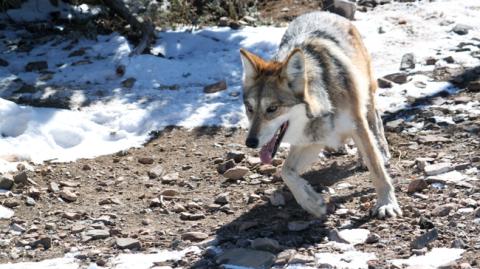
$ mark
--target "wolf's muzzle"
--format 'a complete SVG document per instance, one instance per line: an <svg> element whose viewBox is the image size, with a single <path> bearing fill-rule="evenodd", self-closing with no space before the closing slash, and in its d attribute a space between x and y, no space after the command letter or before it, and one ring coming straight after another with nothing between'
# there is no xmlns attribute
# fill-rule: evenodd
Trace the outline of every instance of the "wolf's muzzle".
<svg viewBox="0 0 480 269"><path fill-rule="evenodd" d="M249 137L247 138L245 143L247 147L252 148L257 148L259 143L259 142L258 138L253 137Z"/></svg>

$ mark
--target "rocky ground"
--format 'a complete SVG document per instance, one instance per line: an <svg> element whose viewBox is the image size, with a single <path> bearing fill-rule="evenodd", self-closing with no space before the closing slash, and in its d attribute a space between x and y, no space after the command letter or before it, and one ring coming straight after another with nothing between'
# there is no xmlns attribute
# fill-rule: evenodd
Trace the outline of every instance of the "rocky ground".
<svg viewBox="0 0 480 269"><path fill-rule="evenodd" d="M69 163L51 163L35 167L35 171L19 171L13 175L3 175L0 184L11 191L1 198L2 211L12 209L13 217L1 220L0 262L40 260L62 256L65 252L78 251L77 259L108 266L109 259L119 252L146 251L152 248L181 249L196 243L204 252L185 256L180 262L165 262L170 267L214 268L220 263L228 261L229 252L219 256L216 251L233 249L235 257L257 257L248 261L265 265L295 263L313 265L319 252L340 253L346 250L331 242L354 244L357 251L376 253L374 260L369 262L373 268L384 268L388 260L420 255L435 247L453 247L466 250L461 259L449 268L480 267L480 182L478 178L480 144L479 139L480 117L454 106L469 103L480 98L479 93L467 90L454 95L429 98L437 106L403 111L404 119L386 122L387 137L393 156L389 170L395 182L398 198L404 213L403 218L382 220L369 217L369 211L375 203L375 194L370 181L370 174L356 167L356 156L336 154L322 157L305 177L329 199L329 214L323 219L315 219L300 208L278 174L288 150L283 148L272 166L259 164L258 153L242 146L246 131L239 129L203 128L190 131L173 127L161 132L144 147L131 149L111 155ZM445 116L453 116L453 122L439 120Z"/></svg>
<svg viewBox="0 0 480 269"><path fill-rule="evenodd" d="M321 219L314 218L300 208L282 181L279 172L289 149L281 149L272 165L260 165L257 151L244 147L245 130L208 127L190 130L173 127L155 134L145 146L91 159L83 159L69 163L48 162L42 165L34 165L33 172L20 165L15 173L0 175L0 226L0 263L43 260L71 253L87 267L91 262L101 266L112 266L112 258L121 253L150 253L158 249L180 250L195 245L202 251L189 253L180 260L155 263L151 267L216 268L225 263L262 268L273 266L279 268L295 264L331 269L334 259L351 268L359 267L368 262L370 268L400 268L392 259L404 259L429 253L432 249L449 248L433 255L434 260L463 251L461 258L443 268L480 268L480 144L479 140L480 126L480 69L439 64L431 71L408 72L414 62L407 54L401 64L406 70L378 79L383 89L408 82L415 75L423 75L435 81L451 81L460 91L419 98L407 97L412 107L384 115L386 133L392 155L389 171L394 180L398 199L404 213L402 218L382 220L370 217L369 210L375 205L375 193L372 187L370 174L358 167L356 154L325 153L304 176L329 200L328 215ZM35 99L38 89L19 80L15 87L15 95L3 96L19 103L71 108L70 95L57 97L54 103L41 103L41 99ZM281 4L262 7L263 17L279 21L288 20L301 10L296 8L283 9ZM466 40L453 49L455 53L466 52L474 58L479 58L480 39L474 38ZM434 56L421 65L456 62L455 57ZM28 63L33 71L45 71L45 62ZM13 45L31 51L33 45L22 39ZM310 9L312 1L286 1ZM81 57L85 52L72 50L73 57ZM418 81L414 87L425 88L425 83ZM49 81L52 77L46 72L42 80ZM359 4L359 11L372 7ZM394 94L385 89L382 95ZM378 1L359 1L365 4Z"/></svg>

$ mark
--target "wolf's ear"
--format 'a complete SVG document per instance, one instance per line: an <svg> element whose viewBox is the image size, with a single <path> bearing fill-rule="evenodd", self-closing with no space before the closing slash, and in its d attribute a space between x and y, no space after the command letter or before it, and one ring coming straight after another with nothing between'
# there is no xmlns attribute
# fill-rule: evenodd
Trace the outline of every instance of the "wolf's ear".
<svg viewBox="0 0 480 269"><path fill-rule="evenodd" d="M310 118L318 116L320 113L320 108L318 100L312 97L308 89L307 82L307 77L305 65L305 56L301 49L296 48L292 51L284 64L283 71L284 76L287 79L289 88L293 91L295 95L303 101L306 105L307 110L307 114Z"/></svg>
<svg viewBox="0 0 480 269"><path fill-rule="evenodd" d="M240 49L240 53L243 67L243 77L244 83L255 78L257 76L258 72L258 68L256 63L262 59L252 53L251 53L244 49Z"/></svg>
<svg viewBox="0 0 480 269"><path fill-rule="evenodd" d="M305 79L306 74L305 69L305 60L303 52L299 49L294 49L287 58L284 64L282 73L287 80L290 88L295 94L298 97L303 98L305 89Z"/></svg>

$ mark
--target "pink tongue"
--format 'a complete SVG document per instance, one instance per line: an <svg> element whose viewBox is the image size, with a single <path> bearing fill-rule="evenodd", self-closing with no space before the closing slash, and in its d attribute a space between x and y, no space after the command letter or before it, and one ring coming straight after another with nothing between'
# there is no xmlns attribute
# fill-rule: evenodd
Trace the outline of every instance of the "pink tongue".
<svg viewBox="0 0 480 269"><path fill-rule="evenodd" d="M262 163L265 164L271 164L272 160L272 155L274 148L276 140L276 136L274 136L268 143L261 148L260 153L260 158Z"/></svg>

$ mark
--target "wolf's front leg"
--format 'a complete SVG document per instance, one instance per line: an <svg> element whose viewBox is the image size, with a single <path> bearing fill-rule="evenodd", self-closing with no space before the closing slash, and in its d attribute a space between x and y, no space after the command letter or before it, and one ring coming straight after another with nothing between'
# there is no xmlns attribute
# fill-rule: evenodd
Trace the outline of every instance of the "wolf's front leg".
<svg viewBox="0 0 480 269"><path fill-rule="evenodd" d="M282 178L291 191L297 201L301 207L316 217L320 217L326 214L326 206L323 197L313 189L311 185L304 179L300 175L307 167L317 159L318 155L322 148L321 146L315 145L311 145L307 146L292 146L287 159L283 166L282 173Z"/></svg>

